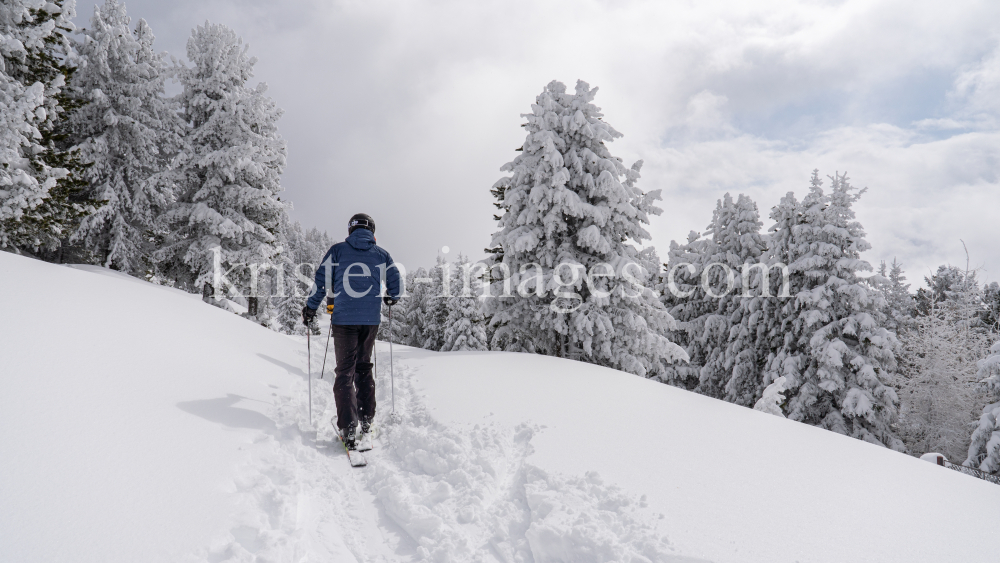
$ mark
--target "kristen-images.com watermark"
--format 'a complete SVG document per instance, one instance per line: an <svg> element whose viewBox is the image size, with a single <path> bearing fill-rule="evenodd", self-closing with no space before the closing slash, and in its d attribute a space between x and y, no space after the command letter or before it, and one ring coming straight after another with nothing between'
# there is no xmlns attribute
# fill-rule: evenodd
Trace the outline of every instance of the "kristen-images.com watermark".
<svg viewBox="0 0 1000 563"><path fill-rule="evenodd" d="M596 263L587 268L583 264L564 262L548 269L536 263L523 264L513 273L506 263L488 264L479 262L463 264L454 277L451 263L441 263L431 277L410 278L409 283L415 285L439 286L440 297L511 298L547 298L583 302L583 292L598 299L616 295L629 299L638 299L651 294L655 297L668 292L678 299L690 298L701 290L699 297L721 298L737 291L740 297L762 296L789 298L789 268L783 263L745 263L738 270L724 263L709 263L699 269L695 264L683 263L672 265L664 274L652 275L638 262L625 262L615 266L609 263ZM260 263L233 265L224 271L219 251L213 249L213 270L210 284L206 283L204 297L219 299L225 297L305 297L315 293L316 264L298 263L287 273L283 264ZM320 264L328 296L338 297L337 286L351 298L363 298L375 291L379 297L386 295L386 280L389 270L397 270L400 282L400 297L405 298L408 294L406 267L397 262L389 266L380 263L375 272L365 263L338 264L328 261ZM580 306L567 306L553 301L552 306L563 312L571 312ZM772 272L780 276L780 284L772 296L772 289ZM372 282L377 276L378 288Z"/></svg>

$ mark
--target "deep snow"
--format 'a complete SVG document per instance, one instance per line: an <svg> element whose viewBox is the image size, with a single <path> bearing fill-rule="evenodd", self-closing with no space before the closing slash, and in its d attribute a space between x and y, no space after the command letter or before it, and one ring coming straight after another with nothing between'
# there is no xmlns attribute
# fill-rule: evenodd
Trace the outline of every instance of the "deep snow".
<svg viewBox="0 0 1000 563"><path fill-rule="evenodd" d="M314 427L308 423L305 340L277 334L185 294L98 268L55 266L0 251L0 562L248 561L684 561L693 558L722 562L996 561L992 532L1000 526L1000 487L882 448L603 368L553 358L503 353L440 353L395 346L396 408L403 422L382 425L366 469L351 469L328 424L333 413L329 379L314 382ZM388 344L378 343L380 416L389 412ZM313 340L313 370L318 372L324 338Z"/></svg>

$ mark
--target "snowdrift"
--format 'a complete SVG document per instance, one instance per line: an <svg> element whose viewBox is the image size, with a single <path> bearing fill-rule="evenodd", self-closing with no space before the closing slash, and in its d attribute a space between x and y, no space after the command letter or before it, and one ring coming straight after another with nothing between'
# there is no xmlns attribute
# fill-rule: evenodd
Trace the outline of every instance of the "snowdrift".
<svg viewBox="0 0 1000 563"><path fill-rule="evenodd" d="M0 251L0 562L297 561L416 561L593 562L604 561L831 562L996 561L992 533L1000 527L1000 487L875 446L603 368L552 358L506 353L437 353L397 346L393 368L400 425L389 425L383 416L391 409L388 344L378 343L380 433L366 469L350 469L329 425L333 412L329 378L313 381L313 420L309 421L305 340L276 334L187 294L97 268L55 266ZM324 339L313 340L312 372L318 373Z"/></svg>

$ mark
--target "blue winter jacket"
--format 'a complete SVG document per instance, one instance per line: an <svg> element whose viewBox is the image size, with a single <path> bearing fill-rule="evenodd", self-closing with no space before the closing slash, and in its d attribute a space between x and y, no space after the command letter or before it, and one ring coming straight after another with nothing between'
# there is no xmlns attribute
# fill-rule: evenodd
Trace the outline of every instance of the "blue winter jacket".
<svg viewBox="0 0 1000 563"><path fill-rule="evenodd" d="M309 308L318 309L325 295L328 283L332 284L334 299L334 309L331 321L333 325L379 325L382 302L381 281L384 277L387 295L397 299L400 295L400 276L388 252L376 245L374 234L367 229L359 228L349 235L345 241L332 246L325 256L315 275L315 290L306 303Z"/></svg>

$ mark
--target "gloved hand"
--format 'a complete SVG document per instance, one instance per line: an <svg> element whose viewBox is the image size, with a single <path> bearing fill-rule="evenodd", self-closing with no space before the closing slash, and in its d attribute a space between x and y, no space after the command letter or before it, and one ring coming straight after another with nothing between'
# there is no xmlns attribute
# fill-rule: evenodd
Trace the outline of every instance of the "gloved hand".
<svg viewBox="0 0 1000 563"><path fill-rule="evenodd" d="M307 326L315 319L317 311L306 306L302 310L303 324Z"/></svg>
<svg viewBox="0 0 1000 563"><path fill-rule="evenodd" d="M387 306L391 307L396 304L398 303L399 299L387 295L383 297L383 301Z"/></svg>

